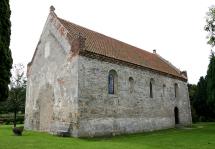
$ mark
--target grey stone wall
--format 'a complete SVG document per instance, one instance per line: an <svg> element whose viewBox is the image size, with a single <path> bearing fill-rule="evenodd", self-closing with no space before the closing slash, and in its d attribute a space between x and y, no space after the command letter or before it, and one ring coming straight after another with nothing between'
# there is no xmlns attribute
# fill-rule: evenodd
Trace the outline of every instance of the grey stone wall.
<svg viewBox="0 0 215 149"><path fill-rule="evenodd" d="M39 42L37 48L32 64L29 68L28 73L27 93L26 97L25 120L25 129L44 131L55 133L62 131L66 131L70 130L70 133L75 136L77 135L77 119L78 115L77 111L78 83L78 56L69 57L69 52L71 48L67 38L66 34L62 34L61 27L59 23L54 17L50 15L45 26ZM57 29L56 26L60 26Z"/></svg>
<svg viewBox="0 0 215 149"><path fill-rule="evenodd" d="M177 107L179 110L179 120L181 125L191 125L190 105L187 86L186 82L171 78L146 70L136 69L123 65L112 63L77 55L77 53L72 53L70 40L67 36L68 32L60 23L54 14L50 13L37 46L37 49L31 64L28 68L28 76L26 102L25 115L25 129L44 131L52 133L65 132L69 132L72 136L79 137L99 136L108 135L115 135L125 133L131 133L169 128L175 126L174 108ZM116 94L108 94L108 75L110 70L115 70L117 74L117 87ZM153 98L150 97L150 89L149 84L152 79ZM130 88L129 77L133 77L133 85L132 92ZM176 98L174 87L176 83L178 87Z"/></svg>
<svg viewBox="0 0 215 149"><path fill-rule="evenodd" d="M79 58L78 97L78 110L80 115L79 122L80 127L78 136L92 136L113 135L125 133L131 133L169 128L175 126L174 108L178 106L180 124L185 125L190 125L191 121L190 106L188 92L187 83L176 79L171 78L148 71L132 68L125 66L80 56ZM117 72L118 80L117 93L113 95L108 94L108 75L110 70L114 70ZM134 78L134 88L132 94L129 89L129 77ZM150 90L149 86L151 77L153 80L153 98L150 98ZM174 84L177 83L178 85L177 97L175 98Z"/></svg>

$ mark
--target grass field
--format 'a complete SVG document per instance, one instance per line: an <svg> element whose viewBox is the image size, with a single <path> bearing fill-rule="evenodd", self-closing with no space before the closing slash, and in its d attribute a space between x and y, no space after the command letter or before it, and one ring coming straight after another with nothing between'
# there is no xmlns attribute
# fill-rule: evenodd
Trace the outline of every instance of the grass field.
<svg viewBox="0 0 215 149"><path fill-rule="evenodd" d="M14 136L11 130L12 126L8 126L4 125L0 126L0 149L215 149L215 123L201 123L197 124L194 124L192 128L176 129L163 130L159 131L137 134L126 135L109 138L83 139L73 138L64 138L51 135L44 133L28 131L24 132L23 136Z"/></svg>

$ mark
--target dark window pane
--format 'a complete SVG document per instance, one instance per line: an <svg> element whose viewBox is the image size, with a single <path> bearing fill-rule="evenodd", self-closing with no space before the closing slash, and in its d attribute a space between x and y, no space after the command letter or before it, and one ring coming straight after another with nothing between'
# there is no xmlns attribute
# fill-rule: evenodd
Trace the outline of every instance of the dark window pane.
<svg viewBox="0 0 215 149"><path fill-rule="evenodd" d="M175 99L177 97L177 93L178 85L176 84L175 83L174 87Z"/></svg>
<svg viewBox="0 0 215 149"><path fill-rule="evenodd" d="M152 87L152 82L150 82L150 97L153 98L153 94Z"/></svg>
<svg viewBox="0 0 215 149"><path fill-rule="evenodd" d="M108 90L109 94L114 94L114 76L111 74L110 73L108 80Z"/></svg>

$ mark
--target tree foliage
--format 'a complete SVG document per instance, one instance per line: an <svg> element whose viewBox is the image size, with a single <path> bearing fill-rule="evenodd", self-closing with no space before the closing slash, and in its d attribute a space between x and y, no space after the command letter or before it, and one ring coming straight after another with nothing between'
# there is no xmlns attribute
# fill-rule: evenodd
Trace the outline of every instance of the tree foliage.
<svg viewBox="0 0 215 149"><path fill-rule="evenodd" d="M9 96L6 102L7 111L10 112L14 113L14 127L16 127L16 117L18 112L20 112L24 113L25 105L26 87L26 78L24 73L24 69L23 65L19 64L20 65L15 65L13 69L13 77L11 78L11 82L10 87Z"/></svg>
<svg viewBox="0 0 215 149"><path fill-rule="evenodd" d="M208 106L207 103L207 82L205 78L204 77L200 77L199 81L197 85L197 88L195 98L196 98L194 102L193 103L194 108L195 107L196 113L199 117L201 122L203 120L204 122L207 118L208 120L208 116L210 112L207 107Z"/></svg>
<svg viewBox="0 0 215 149"><path fill-rule="evenodd" d="M194 122L199 121L205 121L207 120L209 116L208 115L210 112L207 107L208 107L207 102L207 82L205 78L204 77L200 77L199 81L197 85L193 85L189 84L188 86L190 99L191 103L191 107L192 117Z"/></svg>
<svg viewBox="0 0 215 149"><path fill-rule="evenodd" d="M208 107L207 107L210 112L210 117L214 119L215 119L215 58L214 53L215 52L211 51L210 59L210 63L209 63L206 77L207 87L207 103ZM208 37L208 41L207 43L211 45L212 48L214 48L215 44L215 6L211 6L209 9L209 11L207 13L205 29L208 33L207 39Z"/></svg>
<svg viewBox="0 0 215 149"><path fill-rule="evenodd" d="M215 6L211 6L209 9L208 13L207 11L206 24L204 29L206 29L204 30L208 32L208 37L207 35L208 41L207 43L211 45L213 48L215 45Z"/></svg>
<svg viewBox="0 0 215 149"><path fill-rule="evenodd" d="M10 70L12 67L12 61L11 52L9 48L10 42L11 27L10 18L11 11L10 10L9 0L0 0L0 101L5 100L7 99L9 90L8 87L9 82L10 84L10 79L11 75Z"/></svg>
<svg viewBox="0 0 215 149"><path fill-rule="evenodd" d="M192 116L194 121L214 121L215 119L215 57L213 52L212 51L210 58L210 63L209 63L206 77L200 77L199 81L197 85L198 86L192 85L188 85L188 86L190 97L192 112Z"/></svg>
<svg viewBox="0 0 215 149"><path fill-rule="evenodd" d="M211 49L210 61L208 66L207 75L204 77L200 77L196 90L192 97L191 104L194 110L196 116L198 120L203 121L208 121L215 120L215 58L214 53ZM215 6L211 6L213 7L210 7L208 13L207 11L206 24L204 29L208 32L208 37L207 35L208 40L207 43L211 45L212 48L214 48L215 44ZM189 90L190 94L192 94L191 91L192 90Z"/></svg>
<svg viewBox="0 0 215 149"><path fill-rule="evenodd" d="M212 51L210 58L210 62L208 67L206 79L207 79L207 100L208 108L210 109L211 113L211 117L215 119L215 57L213 52Z"/></svg>
<svg viewBox="0 0 215 149"><path fill-rule="evenodd" d="M189 97L191 105L191 109L192 119L194 122L198 121L198 114L197 116L196 110L194 106L195 100L196 102L196 97L197 85L193 84L188 84Z"/></svg>
<svg viewBox="0 0 215 149"><path fill-rule="evenodd" d="M214 121L215 119L215 59L214 54L212 54L210 60L206 77L200 77L199 81L197 85L198 86L192 85L188 85L188 86L190 97L192 112L192 116L194 121Z"/></svg>

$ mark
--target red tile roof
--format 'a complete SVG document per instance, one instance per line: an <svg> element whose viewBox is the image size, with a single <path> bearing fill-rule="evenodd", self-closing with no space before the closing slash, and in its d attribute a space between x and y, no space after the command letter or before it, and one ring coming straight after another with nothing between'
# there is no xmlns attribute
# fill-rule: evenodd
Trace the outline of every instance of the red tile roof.
<svg viewBox="0 0 215 149"><path fill-rule="evenodd" d="M75 24L67 21L58 17L59 20L62 24L68 31L70 35L76 35L81 33L86 39L85 44L85 48L84 50L91 52L108 57L116 59L134 64L157 71L174 76L183 80L187 81L187 80L186 76L182 75L180 71L175 67L157 54L151 53L141 49L125 43L107 36L88 29Z"/></svg>

